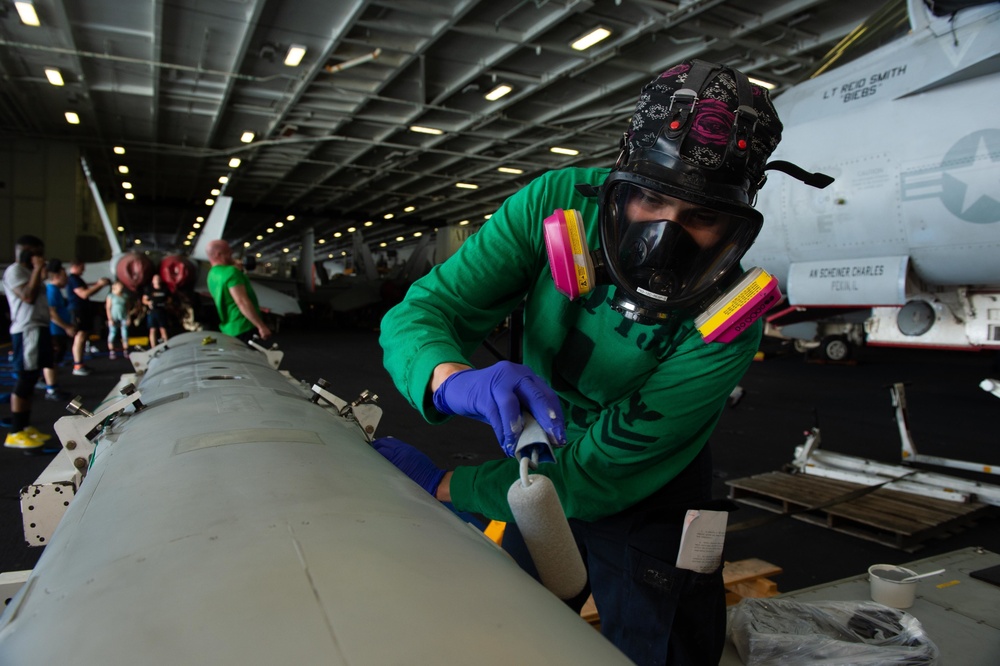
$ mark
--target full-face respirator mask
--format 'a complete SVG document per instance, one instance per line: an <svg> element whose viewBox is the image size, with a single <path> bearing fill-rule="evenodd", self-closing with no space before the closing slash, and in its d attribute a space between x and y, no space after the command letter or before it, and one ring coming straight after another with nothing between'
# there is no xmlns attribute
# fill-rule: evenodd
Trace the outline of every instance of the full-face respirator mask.
<svg viewBox="0 0 1000 666"><path fill-rule="evenodd" d="M624 138L618 162L600 187L578 186L582 194L599 197L600 250L589 250L580 211L558 209L544 221L545 239L556 289L574 300L602 283L616 286L611 305L627 319L650 325L678 316L691 316L706 342L733 340L781 298L776 279L759 267L739 275L739 262L759 233L763 216L751 206L768 169L778 169L819 188L833 181L822 174L811 174L785 162L764 163L780 139L781 125L764 89L753 87L741 72L695 60L672 68L645 87Z"/></svg>

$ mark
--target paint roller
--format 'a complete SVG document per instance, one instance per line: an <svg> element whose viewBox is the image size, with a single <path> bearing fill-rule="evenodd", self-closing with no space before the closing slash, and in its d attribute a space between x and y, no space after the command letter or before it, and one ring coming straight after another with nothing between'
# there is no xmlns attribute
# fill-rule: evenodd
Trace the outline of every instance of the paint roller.
<svg viewBox="0 0 1000 666"><path fill-rule="evenodd" d="M510 487L507 498L517 526L521 533L543 585L562 600L572 599L581 593L587 581L587 574L554 485L546 476L529 474L529 469L537 469L539 464L555 462L554 456L546 434L530 414L524 413L524 426L513 454L520 462L520 477Z"/></svg>

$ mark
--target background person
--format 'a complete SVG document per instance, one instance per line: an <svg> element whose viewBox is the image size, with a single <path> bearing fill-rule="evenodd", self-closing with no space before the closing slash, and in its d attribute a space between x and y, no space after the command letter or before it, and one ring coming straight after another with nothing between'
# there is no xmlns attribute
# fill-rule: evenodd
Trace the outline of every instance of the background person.
<svg viewBox="0 0 1000 666"><path fill-rule="evenodd" d="M167 341L168 337L167 329L169 317L167 310L171 300L170 292L163 286L159 274L154 273L151 280L151 284L146 287L142 297L142 303L148 307L147 322L149 330L149 348L156 347L158 333L162 342Z"/></svg>
<svg viewBox="0 0 1000 666"><path fill-rule="evenodd" d="M695 61L681 63L644 86L613 169L570 168L545 173L513 196L449 259L411 286L403 302L389 311L380 325L385 366L403 395L433 424L458 414L490 423L508 456L522 427L520 412L529 409L556 445L555 461L536 470L554 483L588 570L588 587L570 604L578 610L592 591L601 619L602 633L637 664L717 664L725 641L725 599L720 566L707 574L675 566L686 511L729 508L711 497L712 466L708 440L730 394L753 359L762 333L758 321L729 343L704 343L692 319L740 276L739 261L756 236L763 218L750 206L763 179L765 161L780 140L781 125L766 92L732 69ZM503 545L528 572L533 570L507 503L507 490L518 477L518 463L510 458L444 471L417 449L391 437L375 440L376 449L434 496L465 511L508 522ZM542 222L557 209L579 210L588 247L599 247L608 277L584 296L572 302L554 289ZM520 303L524 303L523 365L505 362L474 370L468 358L482 342Z"/></svg>
<svg viewBox="0 0 1000 666"><path fill-rule="evenodd" d="M272 332L264 322L253 287L246 275L236 264L229 243L223 240L214 240L209 243L206 250L211 266L207 279L209 289L216 307L219 318L219 330L223 333L249 342L255 334L262 340L270 339Z"/></svg>
<svg viewBox="0 0 1000 666"><path fill-rule="evenodd" d="M55 453L60 447L45 445L52 436L39 432L31 423L31 413L34 388L42 369L52 366L52 346L49 330L50 314L43 285L45 270L44 243L33 235L24 235L15 242L15 261L3 272L3 284L11 316L10 330L12 343L13 369L17 380L11 394L11 424L3 446L29 453Z"/></svg>
<svg viewBox="0 0 1000 666"><path fill-rule="evenodd" d="M58 368L71 344L76 332L71 323L72 319L69 309L65 292L69 279L60 259L50 259L46 267L47 276L46 289L46 298L48 303L50 318L49 327L53 350L52 367L43 369L43 375L46 387L45 399L55 401L67 400L70 396L58 388Z"/></svg>
<svg viewBox="0 0 1000 666"><path fill-rule="evenodd" d="M111 286L110 292L106 299L105 308L108 325L108 337L107 342L110 360L116 359L115 344L116 337L120 337L123 357L129 359L128 321L129 315L129 300L122 282L116 280Z"/></svg>
<svg viewBox="0 0 1000 666"><path fill-rule="evenodd" d="M85 271L85 263L80 260L75 260L71 263L68 279L68 303L73 325L76 331L72 346L72 352L74 365L72 374L78 376L86 376L91 374L91 369L84 365L85 347L92 329L94 320L94 313L89 299L101 289L110 284L110 279L102 277L91 286L82 278Z"/></svg>

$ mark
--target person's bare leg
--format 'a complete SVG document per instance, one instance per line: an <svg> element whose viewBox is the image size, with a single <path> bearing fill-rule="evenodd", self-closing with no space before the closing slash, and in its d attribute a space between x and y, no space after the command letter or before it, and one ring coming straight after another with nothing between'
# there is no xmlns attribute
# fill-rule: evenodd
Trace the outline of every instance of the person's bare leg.
<svg viewBox="0 0 1000 666"><path fill-rule="evenodd" d="M72 348L72 353L74 366L80 366L83 364L84 348L87 334L83 331L77 331L73 339Z"/></svg>

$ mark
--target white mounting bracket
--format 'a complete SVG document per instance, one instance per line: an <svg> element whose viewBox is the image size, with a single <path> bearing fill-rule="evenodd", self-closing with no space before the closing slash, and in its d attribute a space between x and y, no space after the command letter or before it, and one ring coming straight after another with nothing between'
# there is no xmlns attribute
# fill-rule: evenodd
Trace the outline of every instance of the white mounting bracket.
<svg viewBox="0 0 1000 666"><path fill-rule="evenodd" d="M272 344L270 348L266 348L253 340L249 340L248 345L266 355L269 364L274 370L278 369L283 358L284 352L278 349L277 344Z"/></svg>
<svg viewBox="0 0 1000 666"><path fill-rule="evenodd" d="M330 383L323 379L318 379L316 384L312 386L313 395L311 401L318 405L320 398L331 406L340 416L358 423L369 443L374 439L374 434L382 415L383 410L375 404L379 397L375 394L371 394L366 388L353 402L349 403L327 391Z"/></svg>
<svg viewBox="0 0 1000 666"><path fill-rule="evenodd" d="M134 412L145 408L141 401L141 394L134 384L129 383L121 387L122 398L102 404L97 411L92 413L82 407L80 395L73 399L67 408L73 415L60 418L54 423L54 428L64 448L63 453L69 457L75 467L84 476L95 447L93 440L101 429L106 419L131 405L135 405Z"/></svg>

